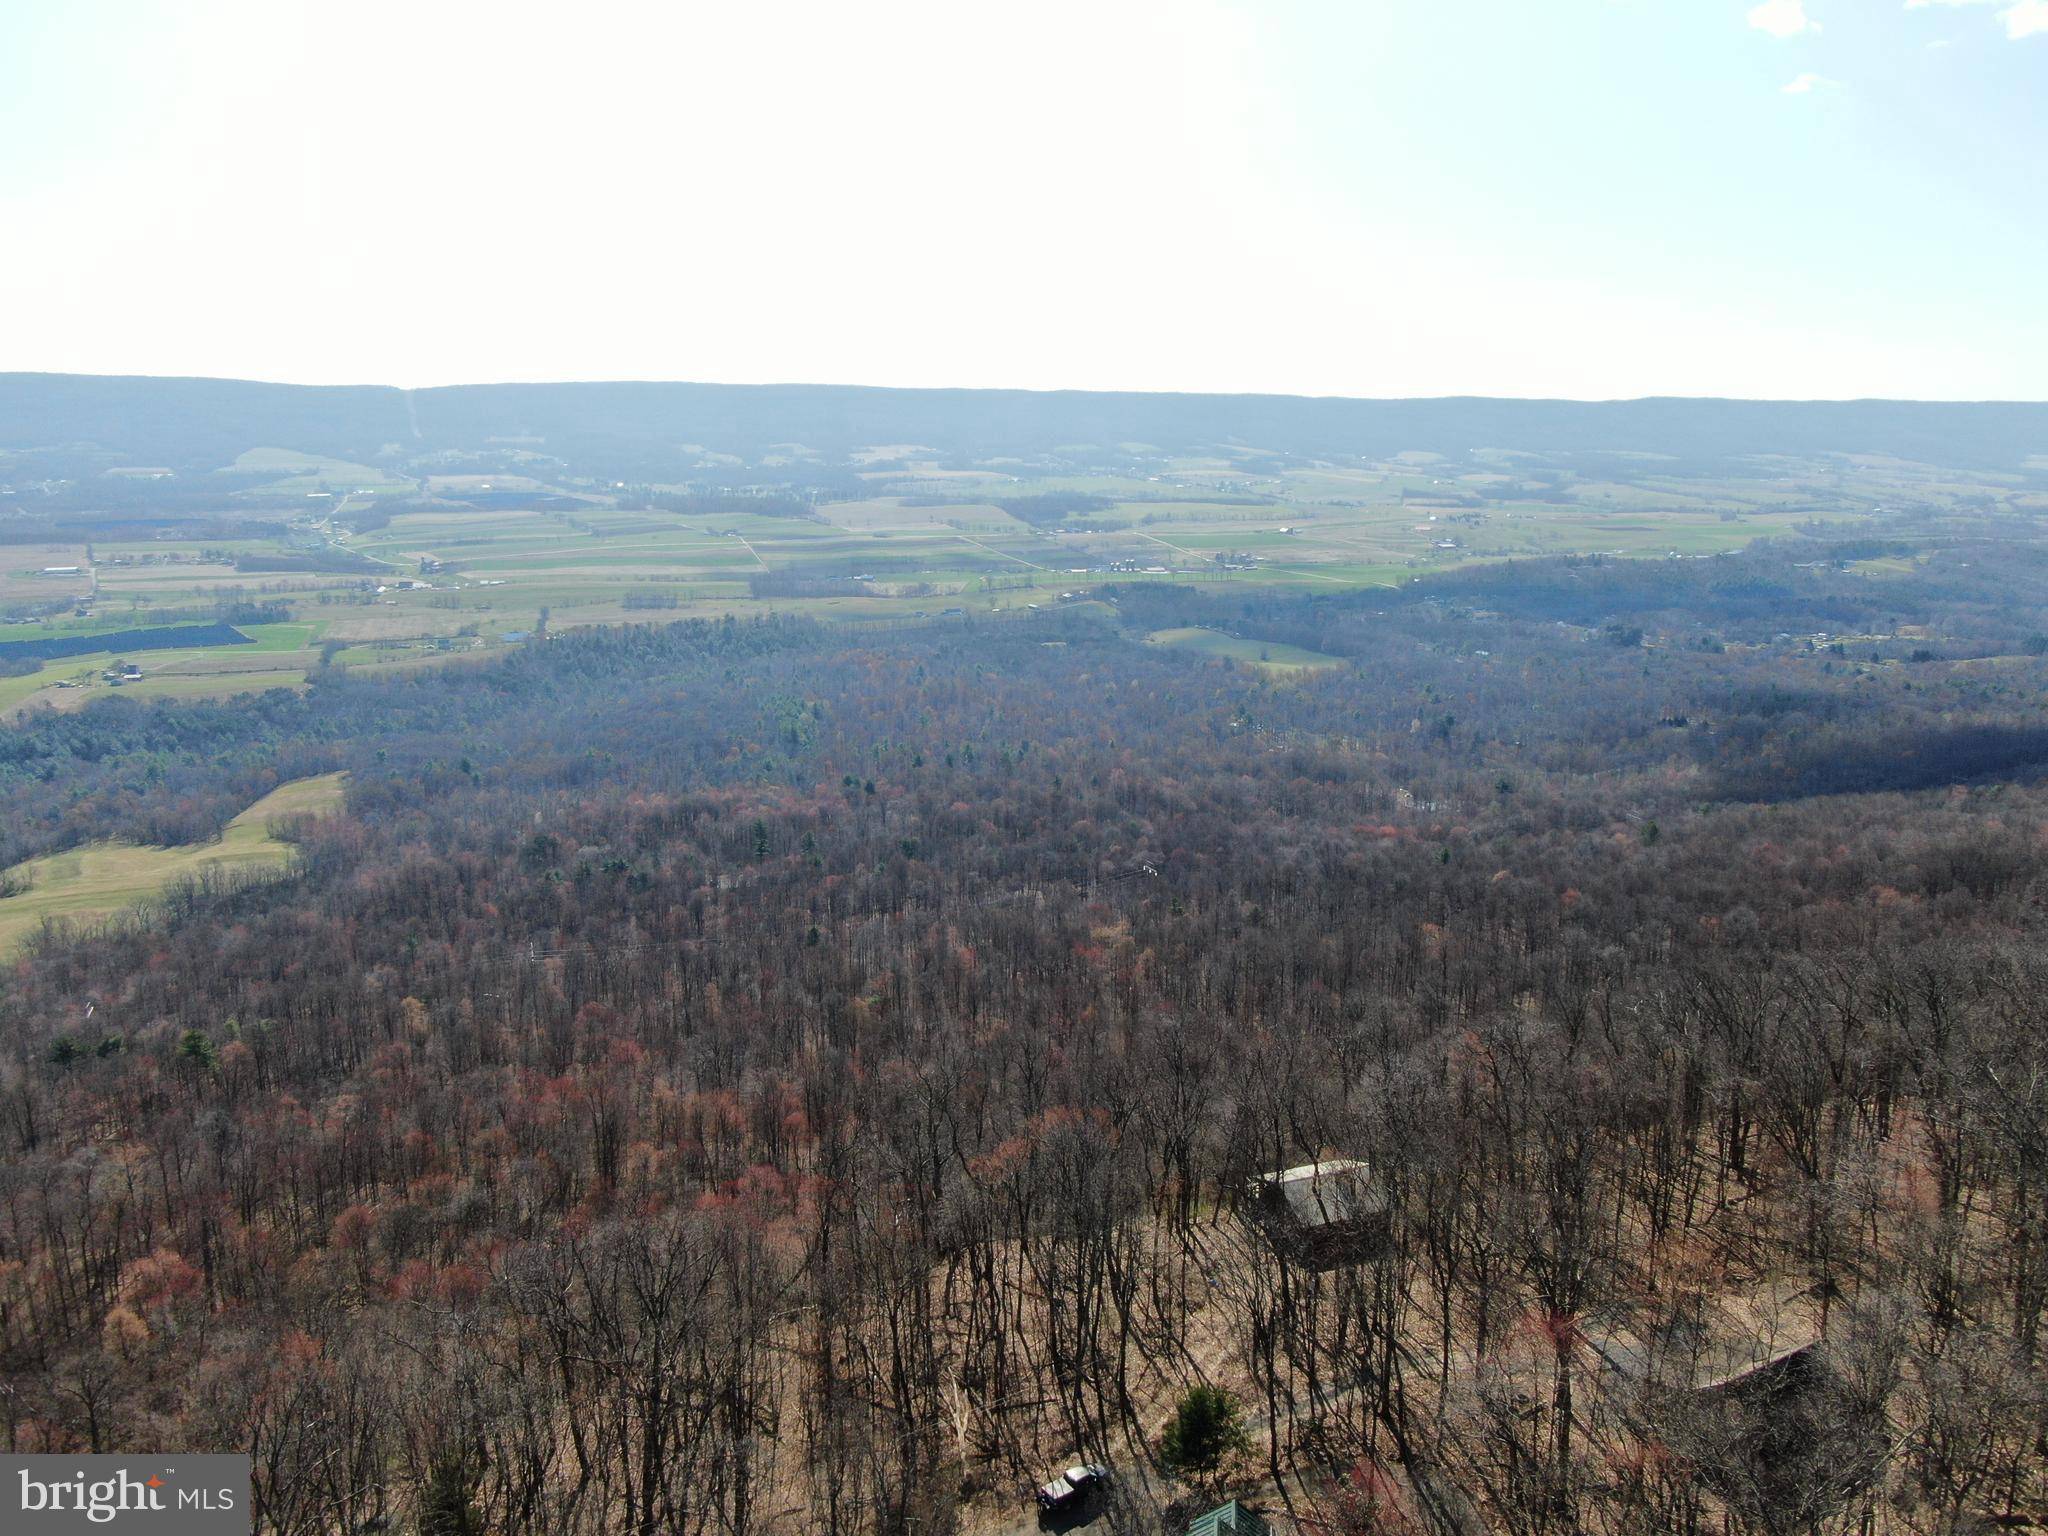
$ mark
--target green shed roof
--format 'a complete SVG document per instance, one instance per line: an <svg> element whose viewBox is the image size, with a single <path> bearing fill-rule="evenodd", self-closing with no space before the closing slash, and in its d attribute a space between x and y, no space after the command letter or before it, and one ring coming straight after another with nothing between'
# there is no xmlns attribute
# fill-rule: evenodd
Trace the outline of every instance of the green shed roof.
<svg viewBox="0 0 2048 1536"><path fill-rule="evenodd" d="M1188 1528L1187 1536L1270 1536L1269 1528L1261 1518L1234 1500L1203 1515Z"/></svg>

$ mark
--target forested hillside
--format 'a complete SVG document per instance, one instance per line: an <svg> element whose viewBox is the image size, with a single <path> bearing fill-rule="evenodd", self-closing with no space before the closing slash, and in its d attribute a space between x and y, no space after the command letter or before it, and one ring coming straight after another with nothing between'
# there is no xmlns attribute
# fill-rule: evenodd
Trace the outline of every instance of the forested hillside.
<svg viewBox="0 0 2048 1536"><path fill-rule="evenodd" d="M348 769L347 811L294 829L303 859L284 883L196 888L92 932L43 935L0 981L0 1431L9 1450L248 1447L265 1531L877 1532L1020 1529L1028 1486L1079 1457L1115 1467L1121 1530L1235 1489L1318 1531L1964 1532L2048 1517L2048 1412L2038 1360L2048 1289L2048 881L2043 562L2017 543L1871 581L1773 553L1698 562L1531 561L1337 598L1111 589L1105 609L860 633L789 619L581 631L531 640L506 658L371 681L326 667L299 694L33 713L0 736L8 863L96 838L201 839L280 780ZM1261 1174L1327 1157L1367 1162L1390 1211L1383 1251L1317 1268L1246 1221ZM1211 1479L1154 1465L1166 1415L1199 1382L1241 1403L1247 1449ZM1788 1397L1699 1364L1724 1344L1700 1318L1729 1313L1808 1374ZM1340 661L1296 676L1138 641L1178 624ZM1689 1338L1685 1382L1627 1362Z"/></svg>
<svg viewBox="0 0 2048 1536"><path fill-rule="evenodd" d="M0 839L0 1536L1686 1536L2048 1536L2048 196L2048 0L1698 0L384 5L0 2Z"/></svg>
<svg viewBox="0 0 2048 1536"><path fill-rule="evenodd" d="M413 452L542 441L582 472L622 472L636 479L672 477L697 461L696 443L752 459L793 444L835 457L876 444L934 444L961 458L1043 454L1077 445L1142 444L1175 454L1199 446L1246 443L1279 454L1391 456L1410 451L1461 457L1477 447L1539 456L1603 454L1715 467L1756 456L1870 455L2014 471L2048 439L2048 406L2027 403L1801 402L1665 399L1606 402L1501 399L1373 400L1272 396L650 383L478 384L407 391L383 386L296 386L233 380L0 374L0 451L91 447L145 463L211 470L259 443L367 460L388 444Z"/></svg>

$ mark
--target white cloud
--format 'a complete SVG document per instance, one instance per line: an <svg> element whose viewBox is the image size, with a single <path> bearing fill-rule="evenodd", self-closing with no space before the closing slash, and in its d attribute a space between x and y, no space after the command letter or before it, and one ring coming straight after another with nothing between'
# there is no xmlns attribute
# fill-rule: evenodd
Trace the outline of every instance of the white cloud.
<svg viewBox="0 0 2048 1536"><path fill-rule="evenodd" d="M2035 35L2048 34L2048 0L2020 0L2015 4L1999 13L2006 26L2008 38L2015 40Z"/></svg>
<svg viewBox="0 0 2048 1536"><path fill-rule="evenodd" d="M1749 25L1774 37L1784 38L1821 30L1820 25L1805 14L1804 0L1763 0L1746 14ZM2041 3L2041 0L2023 0L2023 3Z"/></svg>
<svg viewBox="0 0 2048 1536"><path fill-rule="evenodd" d="M1812 94L1817 88L1833 86L1839 83L1824 76L1811 72L1803 72L1781 88L1782 93L1794 95Z"/></svg>
<svg viewBox="0 0 2048 1536"><path fill-rule="evenodd" d="M1997 13L2004 24L2008 38L2016 40L2035 35L2048 34L2048 0L2015 0ZM1954 7L1999 4L2001 0L1906 0L1906 9L1921 9L1933 6Z"/></svg>

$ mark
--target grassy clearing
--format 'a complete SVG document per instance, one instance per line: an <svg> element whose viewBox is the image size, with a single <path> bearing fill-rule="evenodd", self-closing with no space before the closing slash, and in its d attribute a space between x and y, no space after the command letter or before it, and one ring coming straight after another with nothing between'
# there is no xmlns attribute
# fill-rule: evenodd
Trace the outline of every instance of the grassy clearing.
<svg viewBox="0 0 2048 1536"><path fill-rule="evenodd" d="M278 478L265 489L315 488L326 483L344 484L349 487L382 488L409 486L409 482L376 467L290 449L266 447L249 450L237 458L233 468L246 473L271 475Z"/></svg>
<svg viewBox="0 0 2048 1536"><path fill-rule="evenodd" d="M0 899L0 955L12 954L49 919L86 925L155 898L177 881L210 871L248 875L281 872L294 856L294 846L272 835L272 824L284 817L325 815L340 808L346 775L335 773L283 784L234 818L216 842L167 849L117 842L98 843L25 862L5 872L4 883L26 882L27 890Z"/></svg>
<svg viewBox="0 0 2048 1536"><path fill-rule="evenodd" d="M159 673L142 681L122 685L120 691L139 699L222 699L279 688L296 688L306 683L306 669L302 664L246 671L208 671L186 675ZM65 694L61 709L73 698L81 700L95 696L88 689Z"/></svg>
<svg viewBox="0 0 2048 1536"><path fill-rule="evenodd" d="M0 678L0 713L12 710L46 688L50 687L59 675L70 675L53 673L50 664L46 662L37 671L21 676ZM75 668L78 663L92 658L67 658L65 665Z"/></svg>
<svg viewBox="0 0 2048 1536"><path fill-rule="evenodd" d="M1274 675L1292 675L1345 666L1344 659L1295 646L1230 635L1201 626L1154 631L1146 637L1146 643L1188 650L1207 656L1224 658L1254 666Z"/></svg>
<svg viewBox="0 0 2048 1536"><path fill-rule="evenodd" d="M261 653L287 652L307 649L315 644L326 627L325 621L244 625L238 627L255 643L246 649Z"/></svg>
<svg viewBox="0 0 2048 1536"><path fill-rule="evenodd" d="M1910 575L1923 563L1924 557L1907 555L1872 558L1850 562L1847 569L1858 574L1878 580L1889 580L1902 578Z"/></svg>

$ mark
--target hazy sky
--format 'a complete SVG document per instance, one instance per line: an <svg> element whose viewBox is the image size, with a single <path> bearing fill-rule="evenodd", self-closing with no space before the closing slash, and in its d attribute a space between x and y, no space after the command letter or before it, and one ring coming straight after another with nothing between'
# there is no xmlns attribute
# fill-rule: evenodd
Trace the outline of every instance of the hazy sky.
<svg viewBox="0 0 2048 1536"><path fill-rule="evenodd" d="M615 3L611 0L0 0L0 369L215 374L315 382L626 378L1415 394L2048 397L2048 0L883 0Z"/></svg>

